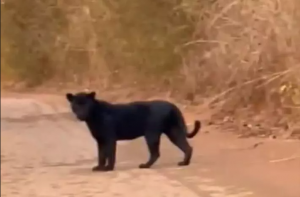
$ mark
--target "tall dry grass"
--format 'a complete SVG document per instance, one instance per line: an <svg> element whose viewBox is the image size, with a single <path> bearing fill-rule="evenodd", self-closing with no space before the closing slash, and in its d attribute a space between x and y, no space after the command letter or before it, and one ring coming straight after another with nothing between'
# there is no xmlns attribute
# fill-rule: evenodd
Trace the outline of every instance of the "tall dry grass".
<svg viewBox="0 0 300 197"><path fill-rule="evenodd" d="M194 88L195 94L213 96L214 100L218 100L222 102L222 108L227 111L235 112L246 107L260 112L267 109L270 113L268 118L277 117L276 121L281 122L288 122L293 125L299 122L300 102L300 44L300 15L298 11L300 7L300 2L295 0L269 0L245 1L239 0L233 1L229 0L215 1L204 6L199 4L192 0L182 5L186 11L197 19L196 31L192 40L183 46L184 49L190 49L190 54L185 59L184 69L188 76L193 77L189 82Z"/></svg>
<svg viewBox="0 0 300 197"><path fill-rule="evenodd" d="M121 83L141 80L146 81L145 77L157 80L162 77L169 78L180 68L181 58L179 54L174 53L174 49L189 40L194 28L187 16L182 10L176 11L172 9L177 5L177 1L140 1L136 0L130 2L123 0L116 2L82 0L70 1L66 0L57 2L53 0L41 1L35 0L29 1L12 0L5 3L2 9L4 15L2 22L4 27L3 38L7 40L7 46L17 42L18 49L9 52L4 55L10 62L8 66L20 72L14 73L18 78L40 84L41 80L35 80L40 70L49 70L41 79L53 78L72 83L87 83L108 84L116 81ZM42 51L51 66L47 66L42 62L36 59L38 55L28 52L28 49ZM35 73L27 71L29 67L38 71ZM43 37L34 36L40 31ZM23 62L26 56L31 62ZM18 50L25 52L19 55ZM27 24L23 28L21 24ZM53 25L53 29L47 29ZM16 9L21 11L15 13ZM13 58L17 55L18 59Z"/></svg>
<svg viewBox="0 0 300 197"><path fill-rule="evenodd" d="M254 1L238 0L214 0L208 1L188 0L178 1L174 0L144 1L134 0L129 2L124 0L117 1L65 0L61 1L49 0L42 1L34 0L8 0L1 7L1 81L24 81L33 86L42 84L48 81L67 84L80 84L91 87L110 87L115 83L138 87L156 87L170 89L177 95L186 95L190 98L212 98L209 102L221 104L221 109L227 113L246 109L257 112L267 111L281 120L290 124L299 122L300 92L300 57L299 53L300 33L300 2L296 0L258 0Z"/></svg>

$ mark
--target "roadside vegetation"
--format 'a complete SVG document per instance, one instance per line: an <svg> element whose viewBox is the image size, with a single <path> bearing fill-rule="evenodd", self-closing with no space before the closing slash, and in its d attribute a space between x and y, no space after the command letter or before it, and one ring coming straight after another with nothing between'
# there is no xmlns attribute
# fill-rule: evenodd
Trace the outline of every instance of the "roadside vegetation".
<svg viewBox="0 0 300 197"><path fill-rule="evenodd" d="M3 0L1 7L1 87L12 88L17 84L33 88L50 84L58 84L62 86L79 85L83 87L102 89L109 89L117 86L134 88L138 91L169 92L171 96L184 100L190 100L193 105L206 105L216 110L215 118L226 122L239 119L239 130L252 133L272 134L279 130L294 136L300 135L299 119L300 111L300 0L258 0L254 1L236 0L183 0L131 1L121 0L117 1L65 0L61 1L51 0Z"/></svg>

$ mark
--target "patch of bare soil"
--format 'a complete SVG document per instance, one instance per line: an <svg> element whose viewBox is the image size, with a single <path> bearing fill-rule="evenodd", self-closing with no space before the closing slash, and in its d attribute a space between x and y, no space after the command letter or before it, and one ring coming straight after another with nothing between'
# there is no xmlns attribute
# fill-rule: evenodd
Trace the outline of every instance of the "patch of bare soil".
<svg viewBox="0 0 300 197"><path fill-rule="evenodd" d="M91 196L97 196L101 194L105 196L129 196L135 191L145 192L149 192L147 196L233 196L242 197L247 196L252 197L298 197L300 190L299 186L300 178L300 143L296 140L285 140L253 137L239 138L229 133L227 126L229 119L224 124L210 123L214 114L208 107L185 105L181 104L188 124L197 119L203 120L203 127L201 131L191 142L195 150L192 165L188 167L180 169L173 167L173 163L178 160L178 150L170 146L165 140L162 144L162 157L153 170L145 171L135 169L136 165L146 156L143 148L144 144L143 139L123 144L119 150L118 161L118 168L115 173L101 174L92 174L88 170L95 162L94 146L91 142L90 136L86 134L84 125L81 125L76 121L60 116L42 116L36 119L25 119L27 121L3 119L1 126L1 161L3 165L1 169L1 184L2 188L1 195L6 196L31 196L35 194L39 196L68 196L72 195ZM13 98L9 106L4 107L7 113L14 109L16 98L27 102L27 108L33 108L35 113L55 111L67 106L63 95L27 94L5 93L5 98ZM132 98L119 96L120 101ZM19 107L16 112L24 112ZM139 188L145 188L140 191Z"/></svg>

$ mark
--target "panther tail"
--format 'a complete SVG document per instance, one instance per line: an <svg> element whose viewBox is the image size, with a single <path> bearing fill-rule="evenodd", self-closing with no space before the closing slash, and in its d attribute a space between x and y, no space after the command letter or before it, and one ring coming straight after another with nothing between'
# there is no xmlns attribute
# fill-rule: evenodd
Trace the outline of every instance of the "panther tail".
<svg viewBox="0 0 300 197"><path fill-rule="evenodd" d="M187 138L193 138L199 131L201 127L201 122L198 120L196 120L194 124L194 128L192 132L190 133L188 133L186 134Z"/></svg>

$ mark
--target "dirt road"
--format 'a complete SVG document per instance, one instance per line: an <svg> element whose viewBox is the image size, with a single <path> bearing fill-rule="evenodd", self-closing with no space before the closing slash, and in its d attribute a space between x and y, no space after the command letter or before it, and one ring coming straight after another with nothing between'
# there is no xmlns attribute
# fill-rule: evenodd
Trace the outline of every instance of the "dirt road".
<svg viewBox="0 0 300 197"><path fill-rule="evenodd" d="M118 144L117 166L115 172L101 173L94 173L89 169L96 164L96 151L94 142L89 135L84 125L76 121L70 113L68 107L62 98L56 97L38 97L14 96L1 98L1 197L100 197L132 197L223 197L300 197L300 158L300 141L290 141L251 139L238 139L227 134L223 134L204 125L204 130L210 130L209 134L202 133L190 141L194 147L194 156L191 166L180 168L175 165L182 158L182 154L165 139L163 140L160 159L152 169L147 170L137 169L138 165L146 160L148 156L143 139ZM260 141L258 148L252 146Z"/></svg>

